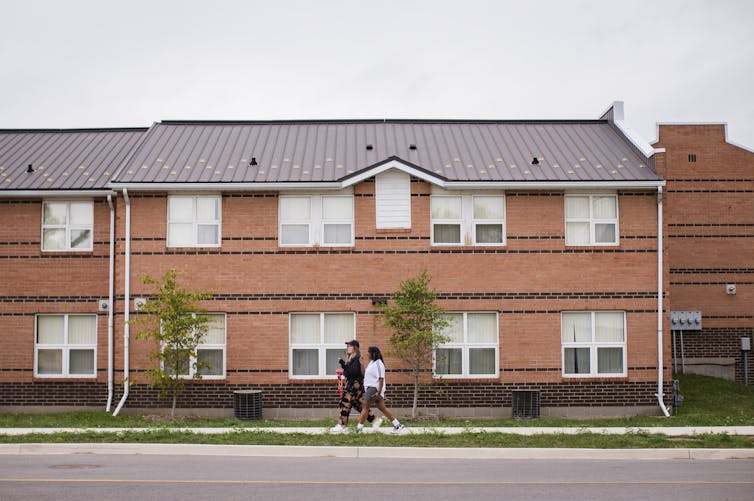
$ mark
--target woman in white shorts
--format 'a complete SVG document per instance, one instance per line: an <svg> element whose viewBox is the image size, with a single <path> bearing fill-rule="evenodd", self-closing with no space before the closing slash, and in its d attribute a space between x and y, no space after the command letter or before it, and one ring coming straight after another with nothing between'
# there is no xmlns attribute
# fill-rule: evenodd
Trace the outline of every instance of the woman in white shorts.
<svg viewBox="0 0 754 501"><path fill-rule="evenodd" d="M365 389L362 410L357 427L357 432L361 432L370 410L371 406L376 406L392 423L394 427L394 431L399 431L405 428L400 422L386 406L384 402L385 386L385 368L381 353L378 347L371 345L368 349L369 362L364 373L364 387Z"/></svg>

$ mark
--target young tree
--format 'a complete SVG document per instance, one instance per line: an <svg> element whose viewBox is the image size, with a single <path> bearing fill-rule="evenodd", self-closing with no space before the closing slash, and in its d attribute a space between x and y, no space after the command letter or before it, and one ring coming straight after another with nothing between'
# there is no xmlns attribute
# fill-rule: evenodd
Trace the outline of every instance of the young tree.
<svg viewBox="0 0 754 501"><path fill-rule="evenodd" d="M433 352L438 345L448 341L448 337L442 334L442 329L448 325L444 317L444 310L435 303L436 291L429 288L430 279L425 268L419 276L400 282L400 289L391 296L391 301L381 307L384 323L393 331L389 340L392 354L407 363L411 368L414 379L412 418L416 417L417 409L420 373L423 368L432 368Z"/></svg>
<svg viewBox="0 0 754 501"><path fill-rule="evenodd" d="M146 275L142 277L143 283L154 287L154 294L139 311L140 315L131 322L144 327L136 334L137 338L155 341L157 346L150 354L150 358L158 362L157 366L147 371L151 379L150 386L159 388L161 398L172 397L171 419L174 419L177 399L184 389L185 377L192 372L194 378L201 379L200 368L207 368L207 364L196 361L196 348L201 342L208 329L206 312L196 307L195 302L212 298L210 293L189 292L179 287L176 280L177 274L176 270L172 269L165 273L160 281Z"/></svg>

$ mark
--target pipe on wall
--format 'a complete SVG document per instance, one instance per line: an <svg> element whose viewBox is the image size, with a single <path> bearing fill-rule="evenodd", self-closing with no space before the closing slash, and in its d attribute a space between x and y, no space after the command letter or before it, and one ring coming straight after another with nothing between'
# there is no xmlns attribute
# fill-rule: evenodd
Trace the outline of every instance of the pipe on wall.
<svg viewBox="0 0 754 501"><path fill-rule="evenodd" d="M660 409L665 417L669 417L670 413L664 403L664 394L663 390L664 380L663 339L663 212L663 194L662 187L658 186L657 198L658 244L658 260L657 264L658 282L657 305L657 330L658 372L657 392L656 395Z"/></svg>
<svg viewBox="0 0 754 501"><path fill-rule="evenodd" d="M115 209L111 195L107 195L107 199L110 211L109 260L108 306L108 370L107 375L108 395L106 407L106 412L110 412L114 393L114 384L113 365L114 359L113 355L114 341L114 276L114 242L115 230L114 226L115 220Z"/></svg>
<svg viewBox="0 0 754 501"><path fill-rule="evenodd" d="M131 213L131 207L127 189L123 188L123 194L126 208L125 213L125 243L124 292L124 365L123 394L112 416L117 416L128 398L130 385L129 382L129 349L130 327L129 323L130 317L130 257L131 243L130 239Z"/></svg>

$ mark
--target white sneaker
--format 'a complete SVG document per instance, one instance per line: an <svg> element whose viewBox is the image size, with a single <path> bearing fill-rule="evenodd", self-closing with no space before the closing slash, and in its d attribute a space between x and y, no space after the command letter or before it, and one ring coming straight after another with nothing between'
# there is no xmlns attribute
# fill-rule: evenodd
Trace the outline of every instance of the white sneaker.
<svg viewBox="0 0 754 501"><path fill-rule="evenodd" d="M399 423L399 424L394 426L393 431L394 432L400 432L404 430L405 430L405 426L403 424Z"/></svg>
<svg viewBox="0 0 754 501"><path fill-rule="evenodd" d="M373 429L377 429L381 427L383 420L383 419L381 416L380 418L376 418L372 423L371 425Z"/></svg>
<svg viewBox="0 0 754 501"><path fill-rule="evenodd" d="M346 429L346 427L345 426L341 424L336 424L332 429L331 427L330 432L335 433L340 433L345 431Z"/></svg>

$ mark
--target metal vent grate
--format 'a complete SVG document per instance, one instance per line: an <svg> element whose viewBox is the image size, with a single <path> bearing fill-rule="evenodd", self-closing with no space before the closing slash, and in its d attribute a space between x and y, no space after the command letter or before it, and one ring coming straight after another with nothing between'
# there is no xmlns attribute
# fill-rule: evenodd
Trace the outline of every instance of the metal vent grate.
<svg viewBox="0 0 754 501"><path fill-rule="evenodd" d="M540 418L540 392L537 390L512 390L512 415L513 419L525 419Z"/></svg>
<svg viewBox="0 0 754 501"><path fill-rule="evenodd" d="M238 391L234 391L234 413L236 418L244 420L253 419L262 419L262 390L240 390Z"/></svg>

